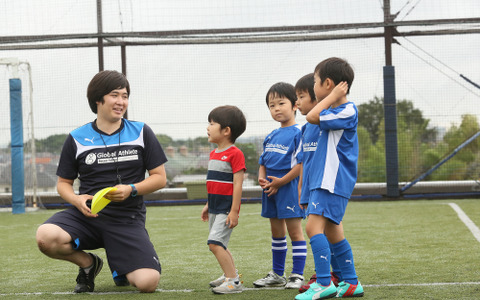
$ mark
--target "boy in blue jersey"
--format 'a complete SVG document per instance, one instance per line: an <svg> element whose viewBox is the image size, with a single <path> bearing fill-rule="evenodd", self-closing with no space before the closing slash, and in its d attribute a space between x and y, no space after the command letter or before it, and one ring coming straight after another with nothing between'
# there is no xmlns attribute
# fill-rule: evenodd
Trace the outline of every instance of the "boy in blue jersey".
<svg viewBox="0 0 480 300"><path fill-rule="evenodd" d="M241 150L234 145L235 140L246 130L246 120L242 111L234 106L227 105L218 107L212 110L208 117L209 124L207 128L208 141L217 145L216 149L211 151L207 175L207 183L208 201L202 210L200 218L204 221L209 221L209 234L207 243L210 250L215 256L224 274L217 279L210 282L213 293L219 294L242 293L243 286L235 267L233 256L227 248L233 228L237 226L241 202L243 177L246 169L244 156Z"/></svg>
<svg viewBox="0 0 480 300"><path fill-rule="evenodd" d="M91 80L87 89L87 96L90 108L98 116L95 120L72 131L68 136L62 149L57 171L57 191L72 207L55 214L38 228L36 236L38 246L41 252L52 258L71 262L79 267L74 293L94 292L95 278L102 269L103 261L98 255L84 251L104 248L115 284L120 286L131 285L135 287L141 292L154 292L159 282L161 267L157 254L145 228L146 208L142 196L164 187L166 183L166 175L164 165L167 159L153 131L145 123L126 120L123 117L129 105L130 85L124 74L114 71L103 71L96 74ZM97 191L110 186L117 188L104 196L111 201L100 213L93 214L90 208L90 202ZM76 178L80 181L79 194L75 193L73 185ZM150 176L145 178L146 170Z"/></svg>
<svg viewBox="0 0 480 300"><path fill-rule="evenodd" d="M303 156L302 170L300 174L299 187L299 192L300 204L303 209L307 209L310 195L309 184L309 179L308 172L311 166L313 155L316 151L318 138L320 131L319 126L307 122L307 123L302 126L302 134ZM310 73L300 78L296 83L295 87L297 98L297 102L296 102L298 109L302 115L307 115L315 106L318 102L316 100L314 90L314 74ZM335 285L338 285L341 276L341 272L339 268L333 253L331 261L332 269L331 276ZM299 288L299 292L305 292L309 287L311 283L316 282L316 274L313 274L307 284L303 285Z"/></svg>
<svg viewBox="0 0 480 300"><path fill-rule="evenodd" d="M314 73L314 90L316 98L319 102L307 115L307 122L319 125L320 132L317 146L308 175L309 179L310 197L307 212L308 218L306 230L309 237L314 258L317 281L311 284L307 291L294 297L299 300L324 299L334 297L358 297L363 296L364 292L356 274L351 246L345 238L341 224L347 204L357 179L358 141L357 133L358 113L356 106L346 98L354 78L354 72L350 65L345 60L333 57L323 61L316 66ZM331 279L330 268L331 256L329 242L341 272L342 280L336 288Z"/></svg>
<svg viewBox="0 0 480 300"><path fill-rule="evenodd" d="M298 289L304 282L303 274L306 257L306 242L303 235L301 221L304 216L304 211L300 208L298 196L298 178L302 161L301 138L300 126L295 122L296 104L295 88L290 84L281 82L273 85L266 94L266 103L274 120L280 123L281 127L271 132L265 139L262 153L259 160L259 174L258 181L264 192L262 196L262 217L269 218L271 227L272 239L272 270L264 277L253 282L255 287L283 286L287 288L293 288ZM286 231L288 231L292 245L293 269L287 281L284 274L287 249Z"/></svg>

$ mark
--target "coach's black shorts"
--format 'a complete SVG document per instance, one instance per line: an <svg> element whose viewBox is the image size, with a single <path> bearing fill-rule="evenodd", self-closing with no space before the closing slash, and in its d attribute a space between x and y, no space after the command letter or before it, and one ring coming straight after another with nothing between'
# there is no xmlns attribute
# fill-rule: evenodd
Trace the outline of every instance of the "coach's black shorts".
<svg viewBox="0 0 480 300"><path fill-rule="evenodd" d="M91 250L101 248L105 248L106 254L110 269L114 278L131 272L141 268L148 268L158 270L161 274L161 266L157 255L153 245L151 242L143 220L135 218L114 218L101 214L96 218L88 218L75 208L70 208L55 214L48 219L44 224L54 224L60 227L72 236L72 247L76 250Z"/></svg>

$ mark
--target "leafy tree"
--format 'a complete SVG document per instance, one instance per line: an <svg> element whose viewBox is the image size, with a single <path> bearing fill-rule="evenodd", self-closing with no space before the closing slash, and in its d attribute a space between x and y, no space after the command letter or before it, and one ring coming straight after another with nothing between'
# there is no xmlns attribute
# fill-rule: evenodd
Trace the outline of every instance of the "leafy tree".
<svg viewBox="0 0 480 300"><path fill-rule="evenodd" d="M51 135L44 139L36 139L35 142L36 152L41 152L60 153L64 143L68 135L66 134L57 134L55 135ZM28 142L27 145L28 147Z"/></svg>
<svg viewBox="0 0 480 300"><path fill-rule="evenodd" d="M162 147L166 147L171 145L173 141L173 140L170 136L163 134L157 134L156 136L159 142L162 146Z"/></svg>
<svg viewBox="0 0 480 300"><path fill-rule="evenodd" d="M245 157L245 162L247 170L246 172L253 175L255 179L258 175L258 168L259 170L258 161L259 157L257 153L255 145L252 143L237 143L236 145L243 153Z"/></svg>
<svg viewBox="0 0 480 300"><path fill-rule="evenodd" d="M429 120L424 118L422 113L419 109L415 109L411 100L401 100L397 102L397 111L398 121L405 120L403 130L418 130L418 133L422 142L433 142L436 138L436 132L435 128L428 128ZM384 126L380 126L384 118L383 98L375 97L367 103L360 104L358 107L359 115L359 126L366 128L373 143L377 143L380 134L383 130Z"/></svg>

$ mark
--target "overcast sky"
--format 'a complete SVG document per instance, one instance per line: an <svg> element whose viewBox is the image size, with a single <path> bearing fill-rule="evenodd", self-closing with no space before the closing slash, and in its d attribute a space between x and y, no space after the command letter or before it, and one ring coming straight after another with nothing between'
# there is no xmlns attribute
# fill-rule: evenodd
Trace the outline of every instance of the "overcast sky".
<svg viewBox="0 0 480 300"><path fill-rule="evenodd" d="M346 58L353 66L356 74L349 99L359 104L383 95L382 69L385 63L383 39L369 39L321 41L313 42L127 47L127 75L132 86L129 119L144 121L152 127L157 134L166 134L178 139L205 136L208 112L218 105L231 104L239 106L246 113L248 124L244 136L265 135L279 125L271 119L265 103L265 93L274 82L285 81L294 84L302 76L312 71L317 63L331 56ZM237 0L200 1L196 0L163 1L103 0L103 28L105 32L116 32L296 25L334 24L383 21L382 0L297 1ZM458 122L462 114L475 113L480 120L480 91L459 78L460 73L480 83L480 34L399 38L400 45L393 45L393 62L395 66L397 99L410 99L431 121L431 125L447 127ZM85 95L88 82L98 70L97 48L71 49L8 51L0 50L0 57L16 57L31 64L32 70L35 136L40 139L52 134L65 133L94 119L94 115L89 110ZM79 33L96 33L96 1L0 0L0 36ZM392 13L399 12L396 21L456 18L472 18L480 16L480 6L478 0L449 1L445 0L391 0ZM0 65L0 97L1 101L0 146L10 142L8 94L8 79L11 75L10 70ZM121 70L119 47L105 48L105 69ZM24 123L31 122L26 104ZM425 28L399 28L400 32ZM304 117L297 116L298 123L304 123ZM22 79L26 80L26 72L22 72ZM469 24L456 27L467 29ZM29 132L23 132L27 140ZM24 86L24 94L29 88Z"/></svg>

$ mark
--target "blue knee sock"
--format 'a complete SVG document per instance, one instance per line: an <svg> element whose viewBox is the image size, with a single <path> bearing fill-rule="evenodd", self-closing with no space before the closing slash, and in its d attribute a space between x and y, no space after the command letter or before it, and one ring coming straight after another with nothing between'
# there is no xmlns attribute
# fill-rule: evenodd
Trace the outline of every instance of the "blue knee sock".
<svg viewBox="0 0 480 300"><path fill-rule="evenodd" d="M338 277L340 282L343 281L341 271L334 253L332 249L332 245L329 241L329 243L331 254L331 260L332 272Z"/></svg>
<svg viewBox="0 0 480 300"><path fill-rule="evenodd" d="M335 254L336 259L339 266L341 270L342 279L347 282L354 285L358 284L358 278L355 270L352 250L350 245L346 239L335 244L332 244L332 249Z"/></svg>
<svg viewBox="0 0 480 300"><path fill-rule="evenodd" d="M272 259L273 271L278 275L283 276L284 274L285 267L285 263L287 251L287 246L286 237L280 238L273 238L272 236Z"/></svg>
<svg viewBox="0 0 480 300"><path fill-rule="evenodd" d="M307 250L306 241L302 240L304 241L292 241L292 256L293 264L292 273L303 275L306 260L307 254Z"/></svg>
<svg viewBox="0 0 480 300"><path fill-rule="evenodd" d="M318 234L310 238L310 242L314 259L315 267L317 278L317 283L324 286L328 286L331 280L330 275L330 250L328 240L324 234Z"/></svg>

